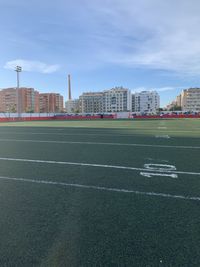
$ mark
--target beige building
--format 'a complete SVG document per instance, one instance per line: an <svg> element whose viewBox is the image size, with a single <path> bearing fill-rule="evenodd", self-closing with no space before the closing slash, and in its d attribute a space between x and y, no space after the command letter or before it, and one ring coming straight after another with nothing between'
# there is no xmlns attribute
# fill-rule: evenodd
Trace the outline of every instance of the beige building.
<svg viewBox="0 0 200 267"><path fill-rule="evenodd" d="M181 96L181 106L183 111L196 112L200 112L200 88L190 88L182 91Z"/></svg>
<svg viewBox="0 0 200 267"><path fill-rule="evenodd" d="M176 98L175 102L177 107L181 107L181 95L178 95Z"/></svg>
<svg viewBox="0 0 200 267"><path fill-rule="evenodd" d="M167 107L168 110L172 110L176 108L176 109L180 107L180 109L184 112L200 112L200 88L190 88L182 91L180 95L177 96L175 100L170 103Z"/></svg>

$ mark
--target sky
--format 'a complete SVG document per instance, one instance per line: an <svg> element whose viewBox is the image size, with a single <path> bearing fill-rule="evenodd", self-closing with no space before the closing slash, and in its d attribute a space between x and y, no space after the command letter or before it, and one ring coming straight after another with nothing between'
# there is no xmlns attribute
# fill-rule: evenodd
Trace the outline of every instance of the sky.
<svg viewBox="0 0 200 267"><path fill-rule="evenodd" d="M77 99L83 92L92 91L100 91L118 86L129 88L133 93L145 90L157 90L160 95L162 108L169 103L184 89L191 87L200 87L200 0L194 0L109 0L47 0L34 0L30 1L24 0L0 0L0 88L4 88L16 86L16 74L13 69L17 65L21 65L23 70L20 76L20 86L32 87L42 92L56 92L62 94L67 100L67 75L71 73L72 97Z"/></svg>

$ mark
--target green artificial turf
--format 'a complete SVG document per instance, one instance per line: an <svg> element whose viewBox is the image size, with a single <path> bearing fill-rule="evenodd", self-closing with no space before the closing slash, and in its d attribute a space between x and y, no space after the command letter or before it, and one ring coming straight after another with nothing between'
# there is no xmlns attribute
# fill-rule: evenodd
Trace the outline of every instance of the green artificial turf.
<svg viewBox="0 0 200 267"><path fill-rule="evenodd" d="M180 267L200 266L200 166L199 162L200 150L200 119L176 119L174 120L129 120L111 121L107 120L89 121L57 121L5 123L0 123L0 199L1 203L0 216L0 266L118 266L155 267L159 266L172 267ZM156 173L151 177L144 177L140 172L145 172L146 164L172 165L176 168L177 178L159 175L174 173L151 171L147 170L148 173ZM152 191L155 195L146 195ZM26 161L17 161L22 158Z"/></svg>

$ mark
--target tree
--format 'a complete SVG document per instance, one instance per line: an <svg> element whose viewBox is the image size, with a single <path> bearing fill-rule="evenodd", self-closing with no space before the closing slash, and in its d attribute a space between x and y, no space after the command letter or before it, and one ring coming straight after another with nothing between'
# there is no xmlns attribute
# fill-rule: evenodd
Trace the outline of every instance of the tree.
<svg viewBox="0 0 200 267"><path fill-rule="evenodd" d="M17 106L13 105L11 106L10 107L10 112L12 113L16 113L16 107Z"/></svg>

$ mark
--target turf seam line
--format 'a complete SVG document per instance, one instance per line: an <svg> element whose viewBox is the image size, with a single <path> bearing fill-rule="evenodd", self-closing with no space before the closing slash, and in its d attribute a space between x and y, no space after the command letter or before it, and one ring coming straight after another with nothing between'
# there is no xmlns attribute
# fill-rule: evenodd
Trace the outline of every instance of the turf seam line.
<svg viewBox="0 0 200 267"><path fill-rule="evenodd" d="M107 142L90 142L72 141L63 141L45 140L41 140L23 139L0 139L0 142L6 142L4 141L13 142L22 142L41 143L46 143L65 144L73 144L98 145L103 145L122 146L129 146L148 147L169 148L173 148L178 149L176 148L185 149L200 149L200 147L199 146L193 147L195 146L179 146L161 145L155 145L145 144L127 143L113 143Z"/></svg>
<svg viewBox="0 0 200 267"><path fill-rule="evenodd" d="M170 130L153 128L151 129L146 129L140 128L142 129L134 129L134 132L125 134L127 133L116 134L116 138L118 136L128 136L132 137L136 135L142 135L146 134L144 133L137 132L142 130L146 132L152 132L152 134L156 132L154 131L158 131L166 134L167 133L180 133L198 133L199 131L199 129L189 130ZM33 132L28 132L28 134L33 135L57 135L72 136L76 135L77 136L94 136L92 135L101 136L113 136L113 133L74 133L67 133L49 132L39 132L41 133ZM23 134L27 134L27 132L16 132L13 134L23 135ZM11 134L13 133L7 132L2 132L0 134L9 133L7 134ZM116 128L112 128L112 129L116 130ZM123 128L126 129L128 128Z"/></svg>
<svg viewBox="0 0 200 267"><path fill-rule="evenodd" d="M77 184L60 182L49 181L43 180L39 180L22 178L12 177L8 177L0 176L0 179L3 180L19 181L24 182L35 183L42 184L53 185L69 187L82 188L87 189L91 189L103 191L108 191L122 193L130 193L138 195L154 196L167 198L171 198L187 200L200 201L200 197L196 197L179 195L175 195L163 193L149 192L133 190L123 189L115 188L105 187L90 185Z"/></svg>

